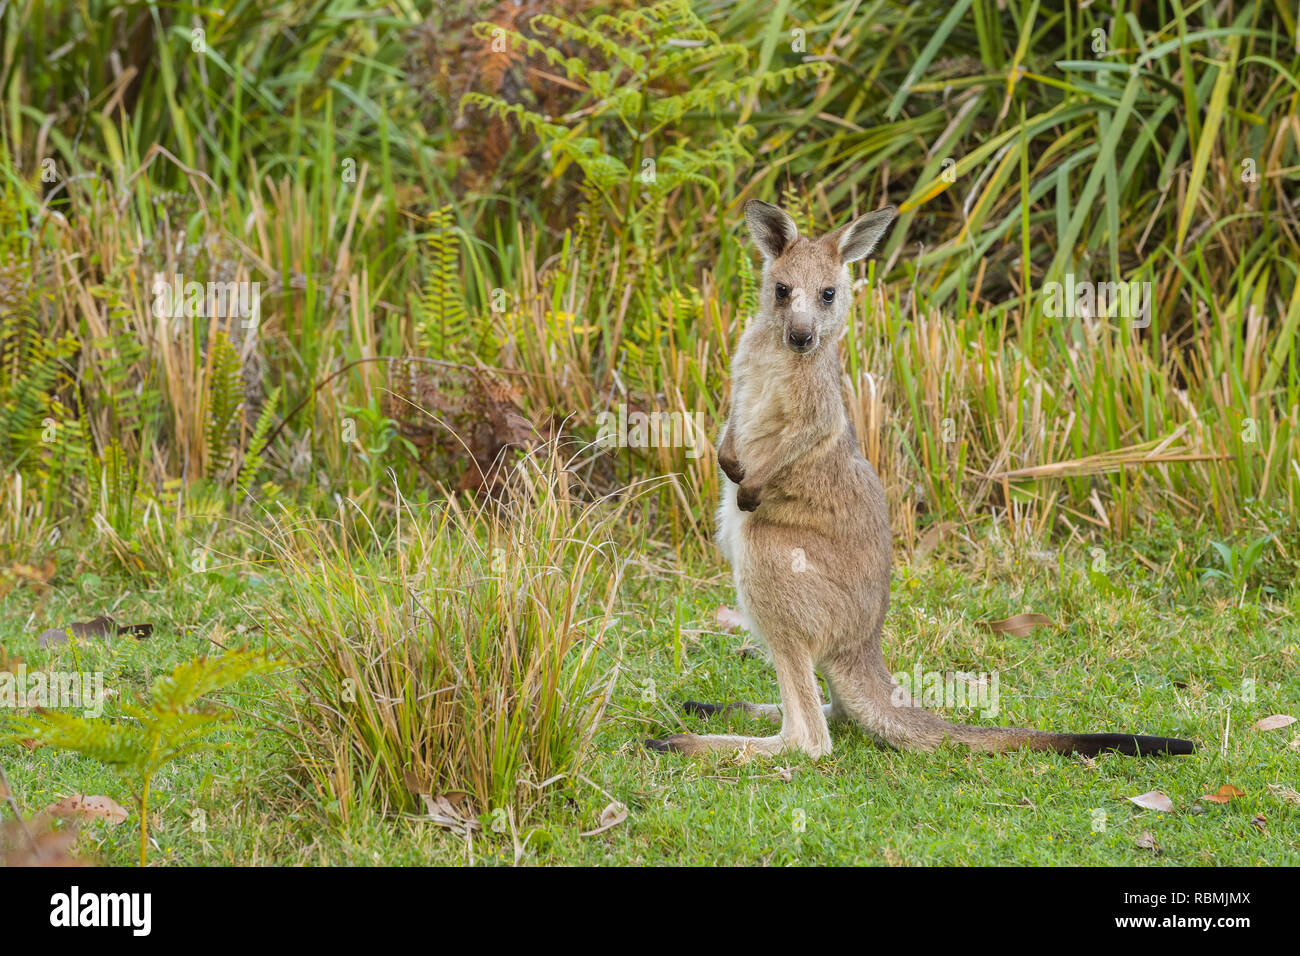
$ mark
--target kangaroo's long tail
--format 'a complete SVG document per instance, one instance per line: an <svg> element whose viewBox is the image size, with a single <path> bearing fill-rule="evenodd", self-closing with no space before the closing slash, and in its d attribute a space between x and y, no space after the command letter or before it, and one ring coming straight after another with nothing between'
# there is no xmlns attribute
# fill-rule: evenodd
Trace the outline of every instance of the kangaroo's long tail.
<svg viewBox="0 0 1300 956"><path fill-rule="evenodd" d="M998 752L1027 749L1090 756L1109 751L1132 756L1187 755L1195 752L1195 742L1179 738L1118 733L1063 733L1000 727L986 727L950 722L923 708L889 674L882 660L879 665L827 674L833 690L832 714L850 718L880 742L901 749L932 749L947 740L963 743L975 749Z"/></svg>
<svg viewBox="0 0 1300 956"><path fill-rule="evenodd" d="M1020 749L1044 750L1067 754L1076 753L1091 757L1107 750L1130 756L1161 756L1188 755L1195 752L1195 743L1190 740L1170 737L1117 733L1069 733L993 727L983 727L948 723L948 737L976 748L1001 752Z"/></svg>

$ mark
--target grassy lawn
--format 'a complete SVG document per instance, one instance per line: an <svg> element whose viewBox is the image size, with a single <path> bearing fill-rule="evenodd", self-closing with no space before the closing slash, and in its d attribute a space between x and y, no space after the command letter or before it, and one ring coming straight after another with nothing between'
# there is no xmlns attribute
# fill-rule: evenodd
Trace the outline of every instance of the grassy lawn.
<svg viewBox="0 0 1300 956"><path fill-rule="evenodd" d="M714 623L716 607L733 599L715 558L696 557L685 568L634 580L616 640L605 649L620 675L588 760L577 773L550 784L511 834L494 832L489 814L470 839L410 814L381 815L360 807L341 818L337 806L305 789L274 726L285 714L276 697L291 683L284 675L223 696L253 733L222 732L232 749L178 760L154 782L151 862L171 864L618 864L873 864L1294 865L1300 861L1300 807L1277 791L1300 782L1296 728L1255 732L1255 720L1297 708L1297 591L1264 607L1207 594L1188 606L1134 559L1099 577L1072 555L1028 558L991 546L964 554L950 548L896 569L885 651L894 670L997 672L996 716L952 708L949 718L1065 730L1116 730L1190 737L1200 748L1192 758L1138 759L1107 755L1095 760L1038 753L979 755L954 745L927 754L879 749L852 727L833 728L835 752L817 762L800 756L689 758L645 752L639 740L685 729L765 733L760 721L745 716L679 717L676 701L775 701L775 679L761 651ZM155 590L88 573L57 582L47 593L15 592L6 597L0 643L30 669L104 670L107 686L129 693L214 643L262 642L260 608L282 604L286 585L275 569L230 567L179 576ZM72 793L107 794L132 812L123 826L92 821L80 836L80 847L105 863L129 864L135 856L137 816L130 789L95 761L42 749L6 751L4 766L25 811L34 811ZM33 636L47 625L88 618L103 608L122 622L153 622L152 637L39 649ZM979 626L1026 610L1045 614L1059 626L1018 638ZM1157 790L1172 798L1174 812L1140 809L1127 798ZM626 819L601 834L587 836L613 801L627 808ZM1225 783L1246 793L1222 805L1197 799ZM1155 850L1136 845L1145 832L1154 838Z"/></svg>

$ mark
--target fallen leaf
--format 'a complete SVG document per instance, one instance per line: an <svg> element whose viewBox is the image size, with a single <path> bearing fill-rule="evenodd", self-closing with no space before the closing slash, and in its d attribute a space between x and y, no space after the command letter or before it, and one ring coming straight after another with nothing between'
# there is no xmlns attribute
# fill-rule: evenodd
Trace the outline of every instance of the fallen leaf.
<svg viewBox="0 0 1300 956"><path fill-rule="evenodd" d="M1221 804L1225 804L1235 797L1244 796L1246 795L1244 791L1230 784L1223 784L1215 794L1202 795L1201 800Z"/></svg>
<svg viewBox="0 0 1300 956"><path fill-rule="evenodd" d="M69 817L84 817L104 819L110 826L115 826L126 820L129 815L127 810L108 797L97 795L87 796L79 794L74 794L46 807L44 811L56 816Z"/></svg>
<svg viewBox="0 0 1300 956"><path fill-rule="evenodd" d="M459 806L445 795L432 796L421 792L420 796L425 805L428 816L424 818L440 826L444 826L463 835L473 830L478 830L482 828L476 816L465 807ZM461 798L460 803L465 802Z"/></svg>
<svg viewBox="0 0 1300 956"><path fill-rule="evenodd" d="M1300 793L1293 789L1280 784L1268 784L1268 789L1275 795L1284 801L1300 805Z"/></svg>
<svg viewBox="0 0 1300 956"><path fill-rule="evenodd" d="M38 639L39 646L44 647L60 645L68 642L68 633L79 640L94 639L105 641L116 632L116 625L111 617L102 615L85 622L75 622L62 629L52 628L42 632Z"/></svg>
<svg viewBox="0 0 1300 956"><path fill-rule="evenodd" d="M602 811L597 828L579 834L584 837L593 836L611 829L624 821L628 815L627 806L615 801L608 804Z"/></svg>
<svg viewBox="0 0 1300 956"><path fill-rule="evenodd" d="M50 817L44 814L39 814L30 821L9 820L0 827L0 867L71 867L88 865L72 855L71 848L79 834L75 824L53 829Z"/></svg>
<svg viewBox="0 0 1300 956"><path fill-rule="evenodd" d="M717 610L715 618L718 626L727 632L732 632L740 628L746 628L747 622L745 616L727 605L720 605Z"/></svg>
<svg viewBox="0 0 1300 956"><path fill-rule="evenodd" d="M1252 826L1262 832L1266 832L1266 817L1261 813L1253 817L1251 821Z"/></svg>
<svg viewBox="0 0 1300 956"><path fill-rule="evenodd" d="M1295 723L1296 718L1289 715L1281 714L1277 714L1262 719L1253 724L1252 728L1257 731L1271 731Z"/></svg>
<svg viewBox="0 0 1300 956"><path fill-rule="evenodd" d="M69 640L66 631L51 628L44 631L38 636L38 643L41 648L45 648L65 643Z"/></svg>
<svg viewBox="0 0 1300 956"><path fill-rule="evenodd" d="M1138 848L1159 852L1159 846L1155 839L1154 834L1149 830L1145 830L1135 839L1135 846Z"/></svg>
<svg viewBox="0 0 1300 956"><path fill-rule="evenodd" d="M1019 637L1028 636L1035 627L1054 627L1052 620L1043 614L1031 613L1017 615L1003 620L979 622L979 626L985 627L995 632L1006 633L1012 636Z"/></svg>
<svg viewBox="0 0 1300 956"><path fill-rule="evenodd" d="M1161 791L1150 791L1140 795L1127 798L1142 808L1165 812L1172 812L1174 808L1171 799Z"/></svg>

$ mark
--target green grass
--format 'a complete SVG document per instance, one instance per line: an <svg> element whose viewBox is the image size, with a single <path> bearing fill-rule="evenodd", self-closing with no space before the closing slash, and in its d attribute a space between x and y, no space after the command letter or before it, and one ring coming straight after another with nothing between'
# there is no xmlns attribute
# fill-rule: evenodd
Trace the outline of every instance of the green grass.
<svg viewBox="0 0 1300 956"><path fill-rule="evenodd" d="M1300 754L1287 745L1300 735L1293 727L1261 734L1249 728L1257 719L1300 706L1296 664L1298 592L1264 608L1208 593L1189 606L1137 562L1117 562L1107 585L1087 575L1082 554L1049 566L993 547L945 554L897 569L885 651L893 669L998 671L1001 710L995 722L1065 730L1119 730L1193 737L1201 747L1195 756L1175 759L1081 758L1031 753L980 756L953 745L928 754L883 751L851 728L833 728L835 752L818 762L796 755L742 761L729 757L688 758L644 752L640 739L685 729L763 732L760 723L742 716L678 719L676 700L775 700L775 680L762 655L738 655L744 634L720 634L711 620L718 605L733 599L714 559L694 558L683 575L646 575L631 582L621 636L608 650L622 667L615 694L584 766L551 786L515 823L524 864L1183 864L1294 865L1300 861L1300 809L1269 790L1269 783L1296 788ZM515 841L488 828L468 840L409 814L378 815L363 802L342 820L337 806L311 793L277 733L222 734L239 750L182 759L161 774L154 789L152 864L508 864L516 861ZM0 643L34 667L103 666L110 686L128 692L214 641L261 643L259 607L280 605L288 588L275 569L232 569L178 577L157 590L139 591L116 579L60 580L49 595L9 594ZM4 748L4 761L14 793L29 813L73 792L102 793L133 809L117 778L81 757ZM36 650L33 632L114 605L120 621L152 620L156 631L146 642L121 637L109 648ZM110 864L128 864L137 853L135 811L126 825L86 827L79 847ZM284 674L227 696L253 728L276 718ZM1060 626L1018 639L976 626L1026 609L1045 614ZM612 800L628 807L627 820L601 835L583 837ZM1141 810L1126 799L1153 789L1171 796L1176 813ZM1196 801L1226 782L1247 793L1223 806ZM1148 829L1161 849L1154 854L1133 842ZM204 811L206 832L192 830L195 809ZM672 559L649 547L647 559ZM1155 558L1161 541L1143 544Z"/></svg>

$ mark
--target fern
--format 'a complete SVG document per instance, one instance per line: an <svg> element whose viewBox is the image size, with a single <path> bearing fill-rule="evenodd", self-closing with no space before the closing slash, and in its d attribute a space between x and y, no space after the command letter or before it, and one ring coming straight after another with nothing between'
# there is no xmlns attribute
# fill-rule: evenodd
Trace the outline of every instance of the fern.
<svg viewBox="0 0 1300 956"><path fill-rule="evenodd" d="M60 394L76 394L69 364L79 348L77 340L70 335L54 336L44 320L49 294L42 291L30 243L31 233L10 187L0 194L0 461L6 471L18 472L43 494L47 511L68 497L69 476L82 480L87 472L87 460L80 452L80 427L60 400Z"/></svg>
<svg viewBox="0 0 1300 956"><path fill-rule="evenodd" d="M751 258L745 254L738 258L741 286L740 296L738 302L738 314L742 324L748 322L749 318L756 313L758 306L758 281L755 275Z"/></svg>
<svg viewBox="0 0 1300 956"><path fill-rule="evenodd" d="M139 785L140 822L140 866L146 865L149 791L153 775L173 760L198 751L217 749L210 739L213 731L233 717L229 711L198 710L197 705L201 697L231 686L247 677L277 669L282 663L258 653L242 650L217 657L200 657L180 664L169 674L154 680L149 707L123 703L119 719L89 718L50 710L12 720L13 731L5 736L13 740L31 739L53 748L80 754L95 760Z"/></svg>
<svg viewBox="0 0 1300 956"><path fill-rule="evenodd" d="M210 371L206 383L206 478L217 478L230 466L237 450L238 433L244 401L243 386L239 356L227 333L214 332L211 348Z"/></svg>
<svg viewBox="0 0 1300 956"><path fill-rule="evenodd" d="M271 393L264 404L253 429L238 477L238 487L243 494L247 495L251 494L251 488L264 462L263 454L266 448L267 437L275 420L281 390L278 385Z"/></svg>
<svg viewBox="0 0 1300 956"><path fill-rule="evenodd" d="M541 141L559 170L573 162L600 192L620 233L636 218L661 209L659 203L675 189L690 182L719 196L719 182L732 178L738 165L751 159L745 143L755 135L748 125L733 125L707 147L695 146L689 136L655 150L663 128L695 112L718 119L723 108L762 91L829 74L830 67L820 61L748 76L748 52L742 44L725 43L703 23L686 0L671 0L596 18L586 27L546 13L529 20L533 32L555 36L557 43L584 45L594 52L589 56L571 56L564 49L512 30L505 31L515 49L542 58L572 83L586 90L593 104L578 118L555 119L492 95L468 92L461 102L481 108L500 118L511 118ZM474 33L486 42L501 26L483 21L475 25ZM689 73L690 87L679 94L666 89ZM653 158L654 176L646 176L642 161ZM620 148L630 134L632 140L629 149ZM610 69L594 68L604 60ZM682 48L684 40L700 44Z"/></svg>
<svg viewBox="0 0 1300 956"><path fill-rule="evenodd" d="M792 182L787 182L781 191L780 202L781 207L787 211L795 221L799 232L804 235L811 235L814 230L811 196L807 190L800 189Z"/></svg>
<svg viewBox="0 0 1300 956"><path fill-rule="evenodd" d="M429 268L422 296L419 323L420 345L434 358L447 358L462 350L473 348L471 325L468 318L461 286L459 242L453 227L452 207L448 205L433 211L429 218Z"/></svg>

